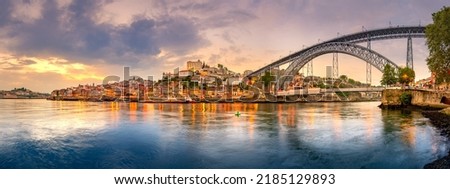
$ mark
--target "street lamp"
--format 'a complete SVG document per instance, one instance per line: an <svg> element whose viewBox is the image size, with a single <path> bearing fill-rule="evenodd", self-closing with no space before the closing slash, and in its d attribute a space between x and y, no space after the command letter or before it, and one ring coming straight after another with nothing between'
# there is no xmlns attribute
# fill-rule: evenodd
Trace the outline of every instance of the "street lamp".
<svg viewBox="0 0 450 189"><path fill-rule="evenodd" d="M402 75L402 77L405 82L401 82L403 83L403 86L405 86L405 83L408 82L409 83L407 79L408 79L408 75L406 73Z"/></svg>

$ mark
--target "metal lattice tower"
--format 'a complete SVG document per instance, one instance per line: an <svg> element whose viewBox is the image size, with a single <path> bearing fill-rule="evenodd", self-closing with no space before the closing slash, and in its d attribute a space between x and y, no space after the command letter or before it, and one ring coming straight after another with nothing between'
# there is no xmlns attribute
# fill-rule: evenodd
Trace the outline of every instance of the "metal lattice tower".
<svg viewBox="0 0 450 189"><path fill-rule="evenodd" d="M313 76L313 61L312 59L309 63L308 61L307 68L307 76Z"/></svg>
<svg viewBox="0 0 450 189"><path fill-rule="evenodd" d="M410 68L414 70L413 65L413 54L412 43L412 39L410 35L407 40L407 58L406 65L409 69Z"/></svg>
<svg viewBox="0 0 450 189"><path fill-rule="evenodd" d="M371 73L371 69L372 67L370 63L368 62L366 62L366 85L367 83L370 87L371 83L371 78L372 80ZM368 36L367 47L369 49L371 49L371 43L370 36Z"/></svg>
<svg viewBox="0 0 450 189"><path fill-rule="evenodd" d="M310 62L308 62L306 66L306 76L310 76Z"/></svg>
<svg viewBox="0 0 450 189"><path fill-rule="evenodd" d="M337 79L339 76L338 61L338 53L333 53L333 61L332 68L333 72L332 73L332 77L333 79Z"/></svg>

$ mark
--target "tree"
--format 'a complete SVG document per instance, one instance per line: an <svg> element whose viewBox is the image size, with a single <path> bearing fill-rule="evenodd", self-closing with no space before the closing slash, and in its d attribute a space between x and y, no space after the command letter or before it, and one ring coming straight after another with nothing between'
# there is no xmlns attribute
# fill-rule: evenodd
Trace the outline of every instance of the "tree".
<svg viewBox="0 0 450 189"><path fill-rule="evenodd" d="M317 86L315 86L320 88L322 89L327 87L326 86L323 81L322 79L321 79L317 81Z"/></svg>
<svg viewBox="0 0 450 189"><path fill-rule="evenodd" d="M347 82L348 78L346 75L342 75L339 77L341 81L346 82Z"/></svg>
<svg viewBox="0 0 450 189"><path fill-rule="evenodd" d="M267 90L268 90L270 83L275 80L275 77L271 75L271 73L267 71L266 71L264 75L261 78L261 79L263 82L264 86L266 89Z"/></svg>
<svg viewBox="0 0 450 189"><path fill-rule="evenodd" d="M386 66L384 68L382 77L381 84L384 85L388 86L396 83L398 79L397 80L397 75L395 71L395 68L388 64L386 64Z"/></svg>
<svg viewBox="0 0 450 189"><path fill-rule="evenodd" d="M438 12L432 14L433 23L426 26L425 35L426 33L426 43L428 47L429 51L429 55L427 59L427 65L431 72L435 73L436 79L436 83L439 84L443 82L450 82L450 7L444 7Z"/></svg>
<svg viewBox="0 0 450 189"><path fill-rule="evenodd" d="M398 79L401 84L406 85L414 81L415 77L415 73L411 68L407 67L400 67L398 71Z"/></svg>
<svg viewBox="0 0 450 189"><path fill-rule="evenodd" d="M353 79L349 78L348 81L349 84L354 85L356 84L356 81Z"/></svg>

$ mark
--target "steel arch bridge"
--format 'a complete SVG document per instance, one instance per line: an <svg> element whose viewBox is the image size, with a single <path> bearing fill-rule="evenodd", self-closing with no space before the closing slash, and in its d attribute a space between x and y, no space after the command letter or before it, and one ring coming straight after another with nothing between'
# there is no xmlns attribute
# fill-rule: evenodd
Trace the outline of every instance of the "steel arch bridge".
<svg viewBox="0 0 450 189"><path fill-rule="evenodd" d="M393 68L398 68L398 66L390 60L382 55L372 50L355 44L339 42L331 42L329 43L324 43L313 47L296 57L296 58L288 68L286 71L288 73L295 73L299 71L306 63L315 58L324 54L333 53L341 53L350 55L361 59L369 63L376 68L382 72L386 64L390 64Z"/></svg>
<svg viewBox="0 0 450 189"><path fill-rule="evenodd" d="M277 67L291 62L284 75L291 75L303 67L306 63L314 58L324 54L337 52L351 55L365 60L379 70L382 71L386 64L390 64L395 67L399 67L397 65L385 57L368 48L357 45L357 43L374 41L379 40L383 40L403 38L408 38L408 44L411 38L425 38L425 27L419 26L409 26L405 27L392 27L367 31L346 35L323 42L304 49L289 55L261 68L246 76L247 77L257 76L274 67Z"/></svg>

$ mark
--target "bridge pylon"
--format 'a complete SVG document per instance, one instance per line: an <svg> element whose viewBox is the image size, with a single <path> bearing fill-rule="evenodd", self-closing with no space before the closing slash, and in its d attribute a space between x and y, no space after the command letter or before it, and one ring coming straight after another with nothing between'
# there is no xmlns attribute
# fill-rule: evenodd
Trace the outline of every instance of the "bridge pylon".
<svg viewBox="0 0 450 189"><path fill-rule="evenodd" d="M366 62L366 85L367 83L370 87L372 78L371 76L371 72L372 68L371 70L372 67L370 63L368 62ZM371 43L370 36L368 36L367 47L369 49L371 49Z"/></svg>
<svg viewBox="0 0 450 189"><path fill-rule="evenodd" d="M333 70L332 74L332 78L335 80L339 78L338 60L338 53L333 53L333 59L332 70Z"/></svg>
<svg viewBox="0 0 450 189"><path fill-rule="evenodd" d="M307 76L313 76L313 60L311 60L311 61L307 63Z"/></svg>
<svg viewBox="0 0 450 189"><path fill-rule="evenodd" d="M410 68L414 70L413 65L413 56L412 39L410 35L407 39L407 56L406 65L409 69Z"/></svg>

